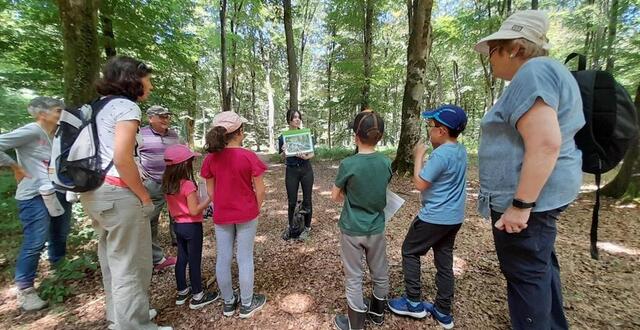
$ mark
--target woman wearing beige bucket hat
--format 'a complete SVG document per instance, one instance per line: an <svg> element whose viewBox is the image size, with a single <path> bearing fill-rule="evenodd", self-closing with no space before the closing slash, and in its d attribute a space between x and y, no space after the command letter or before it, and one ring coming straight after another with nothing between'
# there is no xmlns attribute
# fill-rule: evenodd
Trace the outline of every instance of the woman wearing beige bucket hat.
<svg viewBox="0 0 640 330"><path fill-rule="evenodd" d="M480 40L475 46L475 50L488 56L494 76L511 82L481 122L481 138L479 150L480 191L477 209L483 217L492 219L495 246L501 270L507 281L507 293L511 322L513 329L568 329L563 309L559 267L555 252L556 220L561 213L577 196L581 183L581 153L574 143L574 135L585 124L578 85L568 70L560 63L548 57L549 43L546 35L549 25L547 15L543 11L528 10L515 13L505 20L498 31Z"/></svg>

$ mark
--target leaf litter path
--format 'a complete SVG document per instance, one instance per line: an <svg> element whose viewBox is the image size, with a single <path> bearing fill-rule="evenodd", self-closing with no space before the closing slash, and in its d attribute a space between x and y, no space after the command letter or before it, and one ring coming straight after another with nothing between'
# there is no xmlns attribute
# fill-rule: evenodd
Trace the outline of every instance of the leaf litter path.
<svg viewBox="0 0 640 330"><path fill-rule="evenodd" d="M176 329L331 329L334 314L346 310L337 223L341 206L330 201L330 192L337 169L337 162L316 162L314 166L315 183L313 193L314 214L312 235L308 242L285 242L280 237L286 223L286 192L284 186L284 165L271 164L266 175L267 195L255 242L255 291L268 295L265 308L249 320L222 317L221 303L217 302L198 311L192 311L186 306L174 306L175 283L172 271L153 275L151 290L151 303L159 312L157 322L162 325L171 325ZM588 239L593 193L585 192L561 217L558 223L557 251L561 267L566 313L572 329L640 328L640 214L638 205L624 205L605 198L601 212L601 260L591 260L588 251ZM505 282L499 271L489 223L479 218L475 210L475 201L478 184L476 168L470 167L466 219L457 237L455 255L456 292L454 311L456 327L461 329L509 328ZM7 286L1 291L0 328L26 328L87 329L106 328L101 278L97 275L74 284L76 294L63 305L36 313L19 313ZM419 193L413 189L410 179L394 177L390 188L406 199L406 203L390 223L386 230L390 268L391 296L400 295L403 290L401 259L401 245L409 225L419 209ZM205 224L205 242L203 260L203 274L206 280L215 282L215 244L212 224L209 220ZM369 323L368 328L391 329L440 329L432 319L414 320L387 314L384 325L377 328ZM423 294L426 300L435 296L433 261L431 251L422 261ZM161 230L164 246L169 246L166 224ZM370 295L371 285L369 278L365 276L366 295ZM237 270L234 265L234 282L237 283ZM175 248L167 248L170 254L175 255Z"/></svg>

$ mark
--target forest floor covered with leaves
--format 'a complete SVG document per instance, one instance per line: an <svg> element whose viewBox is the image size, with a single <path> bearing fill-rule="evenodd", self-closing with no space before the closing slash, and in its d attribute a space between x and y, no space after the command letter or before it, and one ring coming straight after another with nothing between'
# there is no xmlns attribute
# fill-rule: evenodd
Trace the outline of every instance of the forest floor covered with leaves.
<svg viewBox="0 0 640 330"><path fill-rule="evenodd" d="M221 303L217 302L197 311L174 304L175 284L173 271L153 275L151 289L151 303L159 312L156 323L180 329L224 328L229 329L331 329L334 314L346 311L337 222L342 206L330 201L330 192L337 169L337 161L314 163L315 183L313 193L314 216L312 235L307 242L285 242L280 238L286 223L287 204L284 183L284 166L272 163L266 175L267 196L257 233L255 248L255 291L267 295L267 303L264 309L248 320L223 317ZM589 232L594 193L589 179L585 177L584 191L576 202L561 215L556 247L561 267L565 309L571 328L578 329L640 328L640 208L637 204L605 199L601 209L600 242L600 260L591 260L589 253ZM471 165L468 177L467 217L457 238L454 265L456 284L454 311L456 327L462 329L509 328L506 298L506 284L499 270L489 223L478 216L475 210L475 201L478 188L477 169ZM0 289L0 328L49 329L105 329L103 292L99 272L71 284L75 294L63 303L35 313L23 313L17 309L11 282L7 280ZM419 210L419 194L412 186L410 178L394 177L390 187L407 201L390 223L386 231L390 266L391 296L401 295L403 291L401 259L401 245L410 223ZM203 277L213 282L211 289L216 289L214 276L216 250L211 220L205 224L205 243L203 259ZM416 320L387 314L384 326L368 328L393 329L439 329L432 319ZM431 299L435 296L433 256L431 252L422 260L424 298ZM175 255L175 248L170 247L166 223L162 230L162 239L169 254ZM365 288L368 295L372 289L367 275ZM234 277L238 273L234 265Z"/></svg>

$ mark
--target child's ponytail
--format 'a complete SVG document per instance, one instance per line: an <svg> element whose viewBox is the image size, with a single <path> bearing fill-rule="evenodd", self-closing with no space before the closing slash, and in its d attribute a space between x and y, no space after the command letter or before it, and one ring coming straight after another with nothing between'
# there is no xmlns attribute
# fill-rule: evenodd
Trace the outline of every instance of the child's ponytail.
<svg viewBox="0 0 640 330"><path fill-rule="evenodd" d="M205 148L209 153L218 152L224 149L227 143L225 135L227 134L226 129L221 126L215 126L208 131L205 138L206 142Z"/></svg>

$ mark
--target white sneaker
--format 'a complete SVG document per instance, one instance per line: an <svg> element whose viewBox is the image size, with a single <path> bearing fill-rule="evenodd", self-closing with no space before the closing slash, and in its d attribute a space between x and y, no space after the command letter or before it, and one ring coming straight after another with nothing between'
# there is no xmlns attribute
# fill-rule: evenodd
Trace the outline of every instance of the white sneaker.
<svg viewBox="0 0 640 330"><path fill-rule="evenodd" d="M172 330L173 328L169 326L158 326L158 330Z"/></svg>
<svg viewBox="0 0 640 330"><path fill-rule="evenodd" d="M149 316L150 320L152 320L158 315L157 310L153 309L150 309L149 312ZM115 330L116 328L115 323L110 323L108 326L108 330Z"/></svg>
<svg viewBox="0 0 640 330"><path fill-rule="evenodd" d="M17 289L17 299L19 307L26 311L34 311L39 310L45 308L48 304L47 302L42 300L38 295L34 288L32 287L25 289L21 290Z"/></svg>

